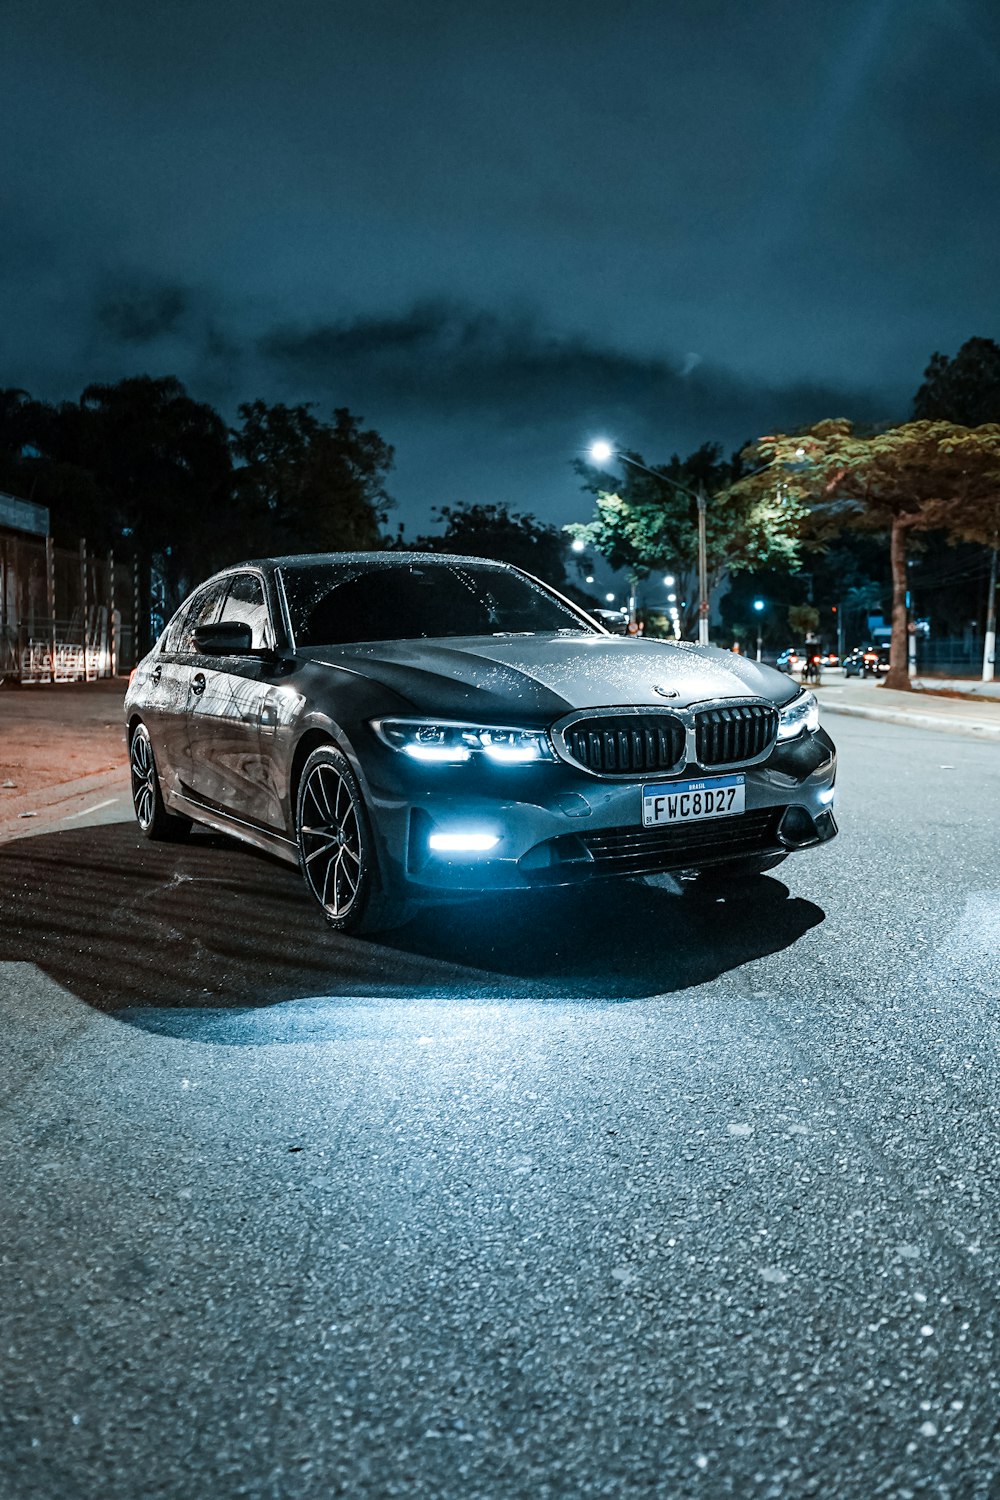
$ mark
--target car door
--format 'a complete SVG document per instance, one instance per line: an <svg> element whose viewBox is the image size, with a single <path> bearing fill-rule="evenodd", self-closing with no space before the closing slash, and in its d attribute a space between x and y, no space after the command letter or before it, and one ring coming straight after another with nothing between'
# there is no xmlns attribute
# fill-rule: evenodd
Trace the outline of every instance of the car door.
<svg viewBox="0 0 1000 1500"><path fill-rule="evenodd" d="M274 685L275 661L251 654L221 656L195 653L187 721L191 786L199 798L247 822L278 826L269 768L262 753L261 728L264 706ZM212 623L244 623L251 627L251 652L274 650L274 637L262 576L248 570L230 576L220 615Z"/></svg>
<svg viewBox="0 0 1000 1500"><path fill-rule="evenodd" d="M216 581L197 591L174 617L155 650L142 666L145 677L143 684L142 717L148 728L161 779L167 791L185 793L190 783L190 761L187 725L193 670L193 630L195 626L214 622L226 592L225 581Z"/></svg>

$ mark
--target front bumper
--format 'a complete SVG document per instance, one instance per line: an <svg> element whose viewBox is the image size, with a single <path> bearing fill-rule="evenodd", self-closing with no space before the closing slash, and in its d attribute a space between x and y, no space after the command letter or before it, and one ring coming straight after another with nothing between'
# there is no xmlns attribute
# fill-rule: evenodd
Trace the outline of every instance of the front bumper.
<svg viewBox="0 0 1000 1500"><path fill-rule="evenodd" d="M571 884L597 877L638 875L700 868L729 859L809 848L830 840L838 832L831 808L837 753L823 729L776 748L766 763L746 768L746 810L742 815L656 828L642 827L642 786L701 775L707 778L730 773L688 767L681 776L618 782L592 776L562 764L487 770L466 766L407 765L402 776L396 754L369 769L367 791L386 884L419 900L484 891ZM432 850L430 835L471 829L496 836L498 842L487 852L453 853ZM370 771L389 773L381 782Z"/></svg>

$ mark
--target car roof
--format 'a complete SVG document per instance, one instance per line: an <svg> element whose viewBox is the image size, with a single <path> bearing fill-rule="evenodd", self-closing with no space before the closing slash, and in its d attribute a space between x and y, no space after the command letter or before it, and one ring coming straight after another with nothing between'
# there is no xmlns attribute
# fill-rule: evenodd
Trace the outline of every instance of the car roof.
<svg viewBox="0 0 1000 1500"><path fill-rule="evenodd" d="M436 562L444 564L469 563L484 564L508 570L516 570L512 564L478 556L415 550L381 550L363 551L358 550L327 553L307 553L246 560L220 571L229 572L239 568L256 568L354 563L364 562L379 565L399 565L418 561L423 564Z"/></svg>

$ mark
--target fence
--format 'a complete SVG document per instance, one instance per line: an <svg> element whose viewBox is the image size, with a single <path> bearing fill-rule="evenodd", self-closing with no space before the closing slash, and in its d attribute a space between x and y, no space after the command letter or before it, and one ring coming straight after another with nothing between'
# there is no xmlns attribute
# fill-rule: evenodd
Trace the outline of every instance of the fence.
<svg viewBox="0 0 1000 1500"><path fill-rule="evenodd" d="M984 653L984 637L970 632L961 637L917 639L917 673L942 676L979 678L982 672Z"/></svg>
<svg viewBox="0 0 1000 1500"><path fill-rule="evenodd" d="M88 681L128 671L134 664L136 581L133 565L88 553L84 541L77 552L55 547L50 539L37 540L0 533L0 679L24 683Z"/></svg>

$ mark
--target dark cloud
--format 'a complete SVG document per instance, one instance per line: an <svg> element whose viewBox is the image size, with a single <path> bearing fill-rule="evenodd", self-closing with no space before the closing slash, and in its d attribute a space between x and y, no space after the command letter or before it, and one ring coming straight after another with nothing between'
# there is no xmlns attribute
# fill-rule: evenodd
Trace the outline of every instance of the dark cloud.
<svg viewBox="0 0 1000 1500"><path fill-rule="evenodd" d="M555 520L579 519L581 501L570 463L599 435L658 460L714 440L732 449L764 431L797 426L837 413L873 423L903 416L910 393L800 380L752 381L682 344L651 355L548 322L541 312L524 306L481 308L444 296L417 300L397 313L378 312L294 324L208 286L122 274L92 297L77 386L143 371L177 374L196 397L211 401L231 420L241 400L315 402L322 410L345 404L397 447L394 487L401 519L426 528L433 506L461 499L507 501Z"/></svg>
<svg viewBox="0 0 1000 1500"><path fill-rule="evenodd" d="M188 289L178 284L158 284L117 288L102 295L95 310L95 321L100 332L118 344L142 346L176 331L190 308L191 298Z"/></svg>
<svg viewBox="0 0 1000 1500"><path fill-rule="evenodd" d="M538 316L522 311L505 315L477 310L443 299L417 303L396 317L372 316L269 331L258 342L257 351L265 367L292 389L354 393L353 399L409 411L416 407L447 417L478 414L501 422L528 421L534 428L574 416L580 421L614 420L632 430L668 426L675 431L734 440L772 425L795 426L836 410L866 421L886 415L886 400L863 391L797 382L769 386L746 381L688 351L648 357L594 342L581 334L549 330Z"/></svg>
<svg viewBox="0 0 1000 1500"><path fill-rule="evenodd" d="M78 351L81 385L95 378L109 380L141 370L175 374L199 397L227 409L247 395L241 385L247 336L238 331L240 311L207 286L149 277L133 271L104 276L92 296Z"/></svg>

